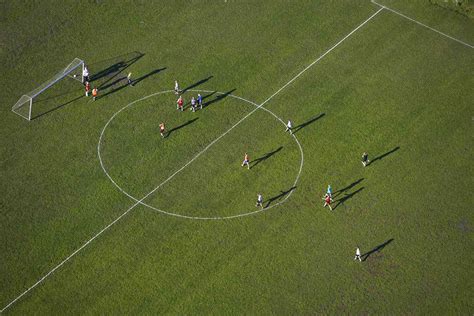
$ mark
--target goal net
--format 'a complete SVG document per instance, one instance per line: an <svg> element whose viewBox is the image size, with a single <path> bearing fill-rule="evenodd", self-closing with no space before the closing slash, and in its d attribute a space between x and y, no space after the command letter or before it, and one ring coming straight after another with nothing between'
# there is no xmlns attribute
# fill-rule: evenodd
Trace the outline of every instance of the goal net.
<svg viewBox="0 0 474 316"><path fill-rule="evenodd" d="M75 58L69 65L59 72L49 80L45 82L35 89L26 94L23 95L12 108L12 111L28 120L32 120L32 109L35 101L38 97L40 95L55 84L65 78L71 78L82 82L82 74L84 67L84 61L77 58Z"/></svg>

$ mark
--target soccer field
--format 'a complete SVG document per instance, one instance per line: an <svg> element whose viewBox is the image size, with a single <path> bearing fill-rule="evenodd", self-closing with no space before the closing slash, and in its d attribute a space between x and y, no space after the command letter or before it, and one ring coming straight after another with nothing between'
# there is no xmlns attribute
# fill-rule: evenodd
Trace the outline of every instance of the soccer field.
<svg viewBox="0 0 474 316"><path fill-rule="evenodd" d="M474 310L474 221L473 208L474 106L474 19L425 0L249 1L79 1L12 1L0 3L1 122L0 219L0 312L7 314L152 314L472 314ZM85 61L91 73L91 86L100 88L97 101L85 96L81 83L65 77L33 102L31 122L10 111L21 96L49 79L77 57ZM186 111L177 111L174 81L179 80ZM192 113L188 102L199 93L204 97L204 108ZM333 186L333 212L322 205L327 186ZM363 262L353 261L356 247L361 248ZM362 152L368 152L370 163L366 168L361 163ZM245 152L250 155L250 169L241 166ZM160 137L159 123L166 122L167 137ZM254 206L259 193L264 196L263 208ZM293 134L285 132L286 121L293 121ZM131 71L134 85L127 85L126 75Z"/></svg>

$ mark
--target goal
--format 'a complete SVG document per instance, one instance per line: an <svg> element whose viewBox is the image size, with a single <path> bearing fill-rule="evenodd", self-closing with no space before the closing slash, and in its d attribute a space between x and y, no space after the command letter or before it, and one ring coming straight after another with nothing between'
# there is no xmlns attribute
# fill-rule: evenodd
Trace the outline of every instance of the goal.
<svg viewBox="0 0 474 316"><path fill-rule="evenodd" d="M20 98L12 108L12 111L17 114L30 121L32 118L32 110L35 99L49 88L61 80L65 78L71 78L77 80L82 83L82 75L85 65L83 60L75 58L69 65L59 72L53 77L49 80L45 82L35 89L24 95Z"/></svg>

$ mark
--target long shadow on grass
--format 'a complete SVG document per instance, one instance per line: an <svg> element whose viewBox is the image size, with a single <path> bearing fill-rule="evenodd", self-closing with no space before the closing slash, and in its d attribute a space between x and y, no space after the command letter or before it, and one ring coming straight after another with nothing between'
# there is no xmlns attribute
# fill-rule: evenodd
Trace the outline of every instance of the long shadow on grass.
<svg viewBox="0 0 474 316"><path fill-rule="evenodd" d="M202 97L203 101L208 98L209 98L215 94L216 94L216 91L214 91L212 92L207 94L203 96ZM204 101L203 104L204 106Z"/></svg>
<svg viewBox="0 0 474 316"><path fill-rule="evenodd" d="M79 84L73 88L68 88L67 91L61 92L63 93L56 94L43 98L40 97L42 96L38 96L34 103L38 104L38 103L47 101L51 100L64 96L71 94L76 93L79 91L85 90L83 85Z"/></svg>
<svg viewBox="0 0 474 316"><path fill-rule="evenodd" d="M233 93L236 89L235 88L233 89L228 91L228 92L221 94L218 95L213 99L207 102L205 102L203 103L203 107L207 107L210 106L210 105L220 101L227 97L229 95Z"/></svg>
<svg viewBox="0 0 474 316"><path fill-rule="evenodd" d="M266 160L271 157L275 154L279 152L279 151L284 148L281 145L280 147L273 151L265 154L265 155L256 159L252 162L252 166L249 168L251 169L255 167L260 163Z"/></svg>
<svg viewBox="0 0 474 316"><path fill-rule="evenodd" d="M387 156L399 150L401 148L398 146L389 151L385 153L374 158L370 163L370 165L374 163L375 161L380 160L381 160Z"/></svg>
<svg viewBox="0 0 474 316"><path fill-rule="evenodd" d="M117 63L123 62L134 58L143 53L136 51L131 51L126 53L109 58L98 61L96 61L92 63L86 63L89 69L90 70L101 69L101 70L94 73L91 73L90 78L91 79L99 79L100 74L104 74L105 70L109 68Z"/></svg>
<svg viewBox="0 0 474 316"><path fill-rule="evenodd" d="M102 98L106 96L117 92L128 86L129 86L127 76L118 78L114 81L105 85L101 88L102 91L110 87L112 87L118 84L118 83L122 83L121 84L106 92L101 95L99 95L99 98ZM136 84L145 79L167 68L165 67L166 68L157 69L133 81L131 85L135 86Z"/></svg>
<svg viewBox="0 0 474 316"><path fill-rule="evenodd" d="M334 198L335 197L351 189L364 180L364 178L361 178L359 179L345 187L338 190L333 193Z"/></svg>
<svg viewBox="0 0 474 316"><path fill-rule="evenodd" d="M373 249L366 253L361 256L362 260L362 261L366 261L369 257L371 255L374 253L379 252L394 240L393 238L392 238L383 243L384 244L379 245Z"/></svg>
<svg viewBox="0 0 474 316"><path fill-rule="evenodd" d="M166 136L167 137L169 137L171 134L172 133L177 131L191 124L197 120L198 120L198 118L194 118L194 119L188 121L184 123L169 130Z"/></svg>
<svg viewBox="0 0 474 316"><path fill-rule="evenodd" d="M203 101L208 98L209 98L218 92L216 91L212 91L214 92L209 93L206 95L202 96L203 104L203 109L206 105L206 102ZM187 110L190 106L191 102L190 101L186 102L183 106L183 110Z"/></svg>
<svg viewBox="0 0 474 316"><path fill-rule="evenodd" d="M154 75L158 73L167 69L167 67L163 67L163 68L156 69L134 80L133 79L131 85L135 86L142 81L148 78L149 77Z"/></svg>
<svg viewBox="0 0 474 316"><path fill-rule="evenodd" d="M85 95L81 94L81 95L64 103L57 106L39 114L36 114L38 115L32 117L32 121L33 120L45 115L64 107L65 106L75 102L83 97L85 97Z"/></svg>
<svg viewBox="0 0 474 316"><path fill-rule="evenodd" d="M109 88L114 86L119 83L127 80L127 77L120 77L115 80L104 85L100 87L100 90L103 91Z"/></svg>
<svg viewBox="0 0 474 316"><path fill-rule="evenodd" d="M297 133L299 131L309 125L313 123L321 118L325 116L325 113L320 113L320 114L301 124L297 126L293 129L293 134Z"/></svg>
<svg viewBox="0 0 474 316"><path fill-rule="evenodd" d="M362 187L357 190L351 193L348 193L344 196L336 201L337 203L333 209L334 210L340 206L340 205L344 205L344 203L348 201L350 199L355 195L360 192L365 188L363 187Z"/></svg>
<svg viewBox="0 0 474 316"><path fill-rule="evenodd" d="M94 84L102 91L117 84L123 80L126 80L126 76L122 76L117 78L120 73L134 63L144 56L144 54L140 52L136 51L129 53L104 60L88 65L88 67L92 69L102 67L102 70L99 71L90 75L89 82L98 81L103 78L108 77L104 82ZM54 99L74 92L79 90L83 90L83 86L78 85L77 88L72 88L65 92L48 97L43 99L39 99L36 103ZM45 114L49 113L75 101L77 98L76 99L69 101L39 115L34 118L36 118ZM120 87L106 93L101 97L117 91L124 87L121 86Z"/></svg>
<svg viewBox="0 0 474 316"><path fill-rule="evenodd" d="M117 92L128 86L128 84L127 83L123 83L123 84L104 93L103 92L99 92L99 97L98 95L97 100L101 99L109 95ZM122 78L117 81L119 82L121 81L125 78Z"/></svg>
<svg viewBox="0 0 474 316"><path fill-rule="evenodd" d="M112 85L109 82L115 79L126 69L136 62L146 54L136 51L123 55L119 56L103 61L99 62L89 65L92 70L97 67L99 67L98 64L105 64L101 70L97 72L93 72L90 76L90 82L101 81L94 84L92 84L100 89L105 89L106 84L109 88ZM111 65L110 62L115 62Z"/></svg>
<svg viewBox="0 0 474 316"><path fill-rule="evenodd" d="M267 200L267 202L265 208L267 208L275 201L276 201L280 200L291 192L295 189L296 189L296 186L294 186L289 189L285 191L280 191L280 194L277 195Z"/></svg>
<svg viewBox="0 0 474 316"><path fill-rule="evenodd" d="M208 77L198 81L183 89L181 93L185 93L185 92L206 82L212 78L214 77L212 75Z"/></svg>

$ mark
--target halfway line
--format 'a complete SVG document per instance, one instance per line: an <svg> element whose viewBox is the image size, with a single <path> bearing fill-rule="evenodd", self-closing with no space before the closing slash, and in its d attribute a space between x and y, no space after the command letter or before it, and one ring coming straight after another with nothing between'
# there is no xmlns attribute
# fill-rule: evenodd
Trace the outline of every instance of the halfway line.
<svg viewBox="0 0 474 316"><path fill-rule="evenodd" d="M345 40L349 37L360 28L368 22L380 12L385 8L382 7L376 12L366 20L348 34L342 39L313 62L299 73L292 79L263 102L260 106L262 106L268 102L270 100L276 95L289 85L300 76L315 64L325 57L325 56L339 45Z"/></svg>

